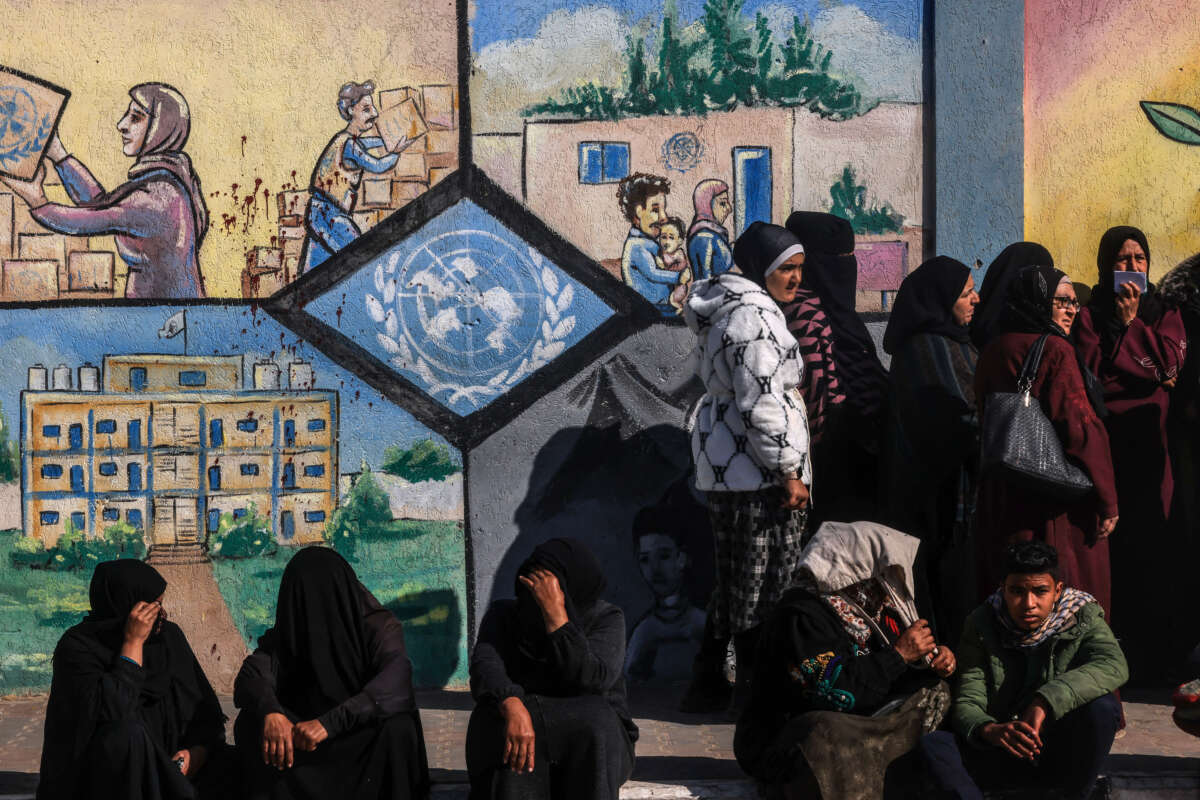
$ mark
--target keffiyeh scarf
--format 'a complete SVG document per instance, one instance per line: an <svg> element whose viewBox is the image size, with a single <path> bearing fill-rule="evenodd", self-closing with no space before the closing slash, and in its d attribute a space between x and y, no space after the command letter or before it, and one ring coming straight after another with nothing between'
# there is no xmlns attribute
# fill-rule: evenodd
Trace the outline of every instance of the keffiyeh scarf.
<svg viewBox="0 0 1200 800"><path fill-rule="evenodd" d="M1090 594L1074 588L1066 588L1045 621L1036 630L1028 631L1018 628L1009 616L1003 598L1002 590L998 590L989 598L989 602L1001 627L1004 644L1009 647L1026 648L1036 647L1074 625L1077 612L1090 602L1095 602L1095 598Z"/></svg>

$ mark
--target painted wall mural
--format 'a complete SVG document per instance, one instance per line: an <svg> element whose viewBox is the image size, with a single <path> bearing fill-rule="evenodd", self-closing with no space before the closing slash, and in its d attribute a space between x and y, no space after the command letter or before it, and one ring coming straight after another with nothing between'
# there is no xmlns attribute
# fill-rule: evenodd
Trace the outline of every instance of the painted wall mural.
<svg viewBox="0 0 1200 800"><path fill-rule="evenodd" d="M0 171L13 176L0 186L0 301L122 298L264 297L275 293L458 168L458 31L455 0L388 5L362 0L337 4L268 0L172 8L168 20L159 4L71 1L43 8L8 0L0 4L2 65L43 82L33 94L12 72L0 84ZM43 172L20 169L44 151ZM43 112L35 125L28 119L36 97ZM58 107L68 91L72 94L55 129ZM86 54L64 42L88 43Z"/></svg>
<svg viewBox="0 0 1200 800"><path fill-rule="evenodd" d="M1185 176L1198 151L1188 145L1200 144L1200 94L1197 90L1200 55L1195 7L1183 0L1106 2L1099 0L1026 2L1025 181L1025 237L1044 243L1072 278L1090 285L1095 281L1096 248L1102 233L1111 225L1130 224L1145 229L1152 246L1151 280L1196 251L1193 232L1200 213L1200 194ZM1127 49L1121 44L1131 30L1155 30L1155 46Z"/></svg>

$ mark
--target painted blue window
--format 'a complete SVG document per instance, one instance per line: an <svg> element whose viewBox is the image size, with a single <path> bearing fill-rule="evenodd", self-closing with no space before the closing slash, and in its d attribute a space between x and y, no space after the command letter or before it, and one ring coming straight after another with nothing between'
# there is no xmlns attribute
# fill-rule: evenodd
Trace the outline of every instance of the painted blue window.
<svg viewBox="0 0 1200 800"><path fill-rule="evenodd" d="M280 514L280 528L281 538L285 540L289 540L293 538L295 533L295 525L293 512L289 511L282 511Z"/></svg>
<svg viewBox="0 0 1200 800"><path fill-rule="evenodd" d="M223 420L219 419L214 419L210 421L209 432L209 447L221 447L224 445L223 426Z"/></svg>
<svg viewBox="0 0 1200 800"><path fill-rule="evenodd" d="M258 464L247 463L240 465L240 471L241 475L250 476L254 476L259 474L259 468Z"/></svg>
<svg viewBox="0 0 1200 800"><path fill-rule="evenodd" d="M584 184L597 184L618 182L629 175L630 161L630 144L621 142L580 142L579 147L579 183Z"/></svg>
<svg viewBox="0 0 1200 800"><path fill-rule="evenodd" d="M83 468L80 464L70 467L70 482L71 492L80 493L84 492L84 477Z"/></svg>
<svg viewBox="0 0 1200 800"><path fill-rule="evenodd" d="M234 519L241 519L247 515L247 508L237 508L233 510L233 515Z"/></svg>
<svg viewBox="0 0 1200 800"><path fill-rule="evenodd" d="M120 513L119 509L108 508L103 510L102 515L102 519L106 521L120 521Z"/></svg>
<svg viewBox="0 0 1200 800"><path fill-rule="evenodd" d="M326 423L324 419L313 419L308 421L307 426L307 430L310 432L317 432L325 430L326 426Z"/></svg>
<svg viewBox="0 0 1200 800"><path fill-rule="evenodd" d="M207 529L209 533L213 533L217 532L219 528L220 514L219 509L209 509L207 516Z"/></svg>
<svg viewBox="0 0 1200 800"><path fill-rule="evenodd" d="M288 420L284 422L283 431L283 447L294 447L296 440L296 426L294 420Z"/></svg>
<svg viewBox="0 0 1200 800"><path fill-rule="evenodd" d="M208 469L208 480L210 490L220 490L221 486L221 471L219 466L213 466Z"/></svg>
<svg viewBox="0 0 1200 800"><path fill-rule="evenodd" d="M178 376L178 382L181 387L201 387L206 385L207 379L207 373L202 370L188 370L186 371L181 371Z"/></svg>
<svg viewBox="0 0 1200 800"><path fill-rule="evenodd" d="M306 511L304 514L304 521L310 523L317 523L325 520L325 512L320 510L316 511Z"/></svg>
<svg viewBox="0 0 1200 800"><path fill-rule="evenodd" d="M86 527L86 518L84 512L74 512L70 515L72 526L78 531L83 531Z"/></svg>
<svg viewBox="0 0 1200 800"><path fill-rule="evenodd" d="M320 464L308 465L304 467L304 475L307 477L322 477L325 473L324 465Z"/></svg>
<svg viewBox="0 0 1200 800"><path fill-rule="evenodd" d="M60 516L58 512L50 511L42 511L39 516L40 525L53 525L59 523Z"/></svg>
<svg viewBox="0 0 1200 800"><path fill-rule="evenodd" d="M286 463L283 467L281 482L281 487L285 489L295 488L295 465L292 463Z"/></svg>
<svg viewBox="0 0 1200 800"><path fill-rule="evenodd" d="M770 149L765 147L734 147L733 152L734 180L735 236L739 236L754 221L772 222L772 194L773 186Z"/></svg>
<svg viewBox="0 0 1200 800"><path fill-rule="evenodd" d="M83 443L83 426L80 424L74 424L69 427L68 437L69 435L69 449L76 450L82 449Z"/></svg>
<svg viewBox="0 0 1200 800"><path fill-rule="evenodd" d="M139 509L131 509L126 512L126 523L137 529L141 529L143 525L142 511Z"/></svg>
<svg viewBox="0 0 1200 800"><path fill-rule="evenodd" d="M49 438L58 438L61 434L60 426L56 425L47 425L42 427L42 436Z"/></svg>
<svg viewBox="0 0 1200 800"><path fill-rule="evenodd" d="M245 419L237 422L237 427L239 431L252 433L258 431L258 421L255 419Z"/></svg>
<svg viewBox="0 0 1200 800"><path fill-rule="evenodd" d="M41 469L41 477L47 479L60 479L63 473L63 469L61 465L53 464L44 464Z"/></svg>
<svg viewBox="0 0 1200 800"><path fill-rule="evenodd" d="M140 491L142 487L142 480L141 465L137 463L130 463L127 468L129 487L129 491Z"/></svg>
<svg viewBox="0 0 1200 800"><path fill-rule="evenodd" d="M100 464L99 463L98 471L100 475L108 477L116 475L118 471L117 466L114 462L105 462Z"/></svg>
<svg viewBox="0 0 1200 800"><path fill-rule="evenodd" d="M127 431L128 433L128 447L131 449L139 449L141 446L141 420L133 420L128 423Z"/></svg>
<svg viewBox="0 0 1200 800"><path fill-rule="evenodd" d="M96 422L95 431L98 434L114 434L116 431L116 424L115 420L101 420Z"/></svg>
<svg viewBox="0 0 1200 800"><path fill-rule="evenodd" d="M129 379L132 392L144 392L147 387L147 372L146 368L136 367L130 369Z"/></svg>

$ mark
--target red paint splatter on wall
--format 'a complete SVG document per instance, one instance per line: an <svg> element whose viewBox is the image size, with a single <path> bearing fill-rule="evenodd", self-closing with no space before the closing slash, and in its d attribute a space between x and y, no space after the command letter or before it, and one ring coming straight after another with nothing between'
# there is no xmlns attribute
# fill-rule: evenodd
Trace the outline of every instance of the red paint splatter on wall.
<svg viewBox="0 0 1200 800"><path fill-rule="evenodd" d="M244 159L245 156L245 149L247 141L247 136L243 134L241 137L241 154Z"/></svg>

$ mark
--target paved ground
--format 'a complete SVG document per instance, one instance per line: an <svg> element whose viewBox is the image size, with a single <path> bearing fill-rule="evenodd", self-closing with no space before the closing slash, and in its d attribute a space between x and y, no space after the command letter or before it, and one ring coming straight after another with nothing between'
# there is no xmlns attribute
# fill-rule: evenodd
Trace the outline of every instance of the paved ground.
<svg viewBox="0 0 1200 800"><path fill-rule="evenodd" d="M641 732L634 782L621 794L625 798L730 798L753 797L752 787L745 781L732 756L733 723L726 715L701 716L683 715L673 710L677 692L636 692L631 699ZM1167 692L1126 692L1127 734L1116 742L1105 772L1115 776L1111 798L1200 798L1200 740L1183 734L1171 723ZM0 699L0 800L34 786L40 755L44 696ZM446 785L465 782L463 744L472 701L466 692L419 692L428 753L435 780ZM454 797L461 789L446 786L434 796ZM221 698L228 712L233 713L230 697Z"/></svg>

